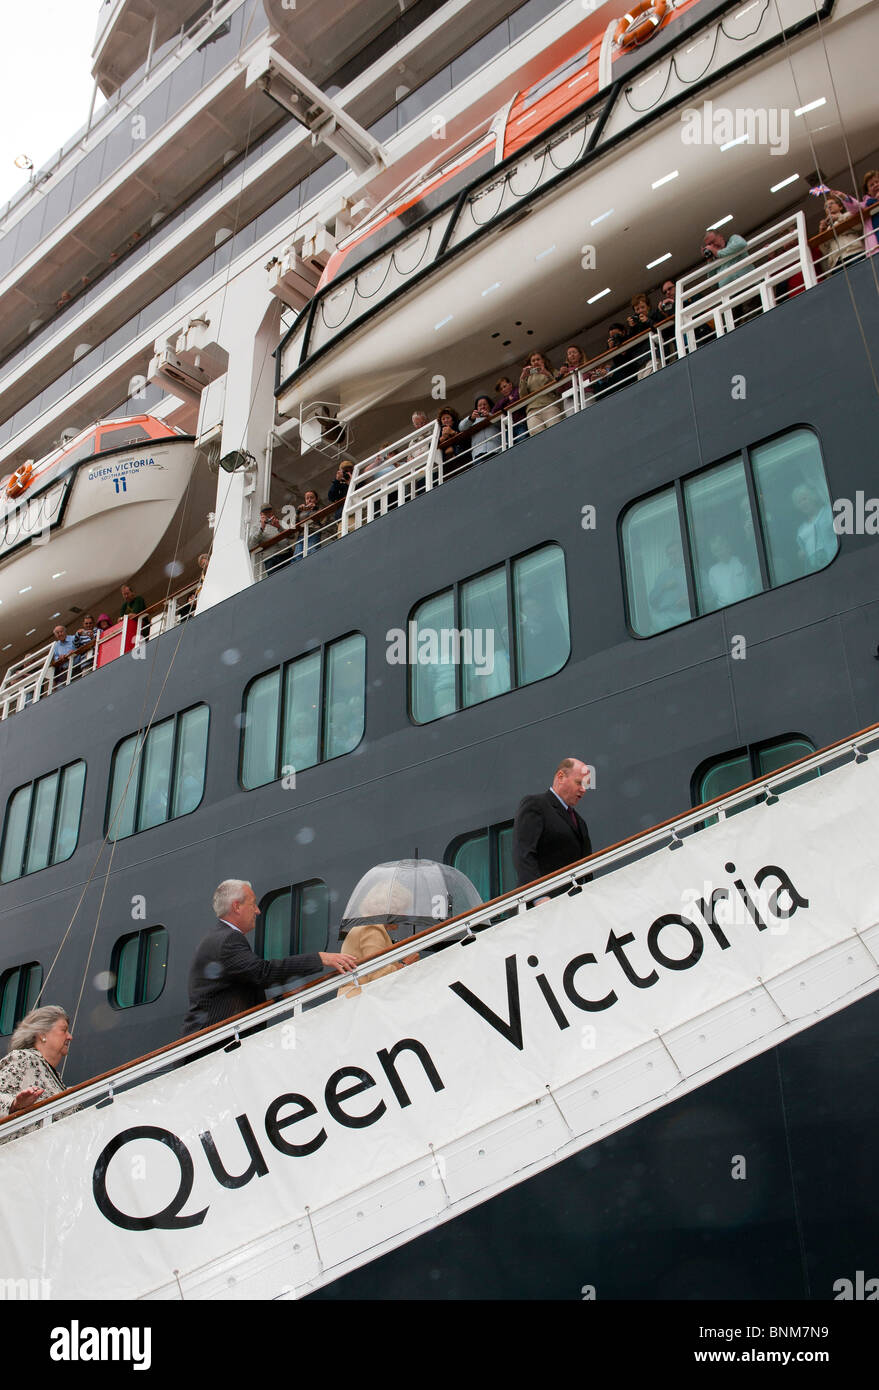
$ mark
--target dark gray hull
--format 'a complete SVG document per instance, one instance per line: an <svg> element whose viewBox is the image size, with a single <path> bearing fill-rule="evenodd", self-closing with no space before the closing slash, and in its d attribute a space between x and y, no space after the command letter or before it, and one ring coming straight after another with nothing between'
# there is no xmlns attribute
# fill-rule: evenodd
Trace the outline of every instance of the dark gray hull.
<svg viewBox="0 0 879 1390"><path fill-rule="evenodd" d="M521 794L544 787L560 756L575 754L596 767L597 785L583 808L598 849L688 807L695 767L730 749L797 731L820 747L879 719L879 555L875 536L846 536L828 569L646 641L626 628L617 521L626 503L680 476L799 423L818 432L833 498L879 493L875 459L879 404L857 317L873 354L879 346L879 302L869 261L846 277L836 277L680 363L538 436L190 621L164 687L178 632L149 644L146 661L123 660L0 724L2 794L79 756L88 763L79 845L71 860L3 886L0 970L36 959L47 974L81 894L84 900L43 997L74 1008L85 978L67 1080L80 1080L175 1039L185 1012L188 960L211 919L210 892L225 876L250 878L259 894L313 877L328 883L334 925L356 880L374 862L415 854L441 859L456 835L512 817ZM833 1281L870 1270L879 1224L868 1194L877 1112L871 1073L879 1031L879 1008L869 999L599 1145L330 1288L323 1296L578 1296L593 1284L599 1297L833 1297ZM386 632L403 627L419 599L548 540L564 547L573 654L558 675L431 724L416 727L408 719L406 669L386 663ZM298 774L295 790L277 783L245 793L237 781L243 689L255 674L351 630L367 638L366 734L356 752ZM206 792L197 812L118 842L106 880L107 850L98 864L113 747L152 713L159 719L204 700L211 710ZM93 982L124 932L161 923L170 933L167 984L156 1002L119 1012ZM747 639L748 660L729 659L735 635ZM747 1180L729 1176L735 1154L748 1159ZM596 530L580 525L585 505L597 508ZM746 400L733 399L732 378L745 377ZM131 917L138 898L146 899L145 919Z"/></svg>

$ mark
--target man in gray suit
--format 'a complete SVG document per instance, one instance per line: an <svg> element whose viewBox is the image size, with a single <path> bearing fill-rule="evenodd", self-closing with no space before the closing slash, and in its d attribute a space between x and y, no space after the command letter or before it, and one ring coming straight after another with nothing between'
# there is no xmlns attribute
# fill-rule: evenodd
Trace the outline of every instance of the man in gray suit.
<svg viewBox="0 0 879 1390"><path fill-rule="evenodd" d="M189 980L190 1005L184 1022L183 1035L188 1034L217 1023L264 1002L266 987L286 983L291 977L318 972L329 966L343 973L354 970L356 959L346 953L314 952L266 961L255 955L246 937L254 928L260 912L252 886L248 881L228 880L219 885L213 896L213 908L218 920L198 946L190 969Z"/></svg>

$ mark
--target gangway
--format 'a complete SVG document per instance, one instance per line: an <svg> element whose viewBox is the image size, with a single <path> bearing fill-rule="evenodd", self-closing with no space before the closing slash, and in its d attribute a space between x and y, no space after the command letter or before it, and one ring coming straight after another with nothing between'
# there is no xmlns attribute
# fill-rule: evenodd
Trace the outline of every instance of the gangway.
<svg viewBox="0 0 879 1390"><path fill-rule="evenodd" d="M340 998L337 975L142 1059L0 1123L0 1182L4 1193L7 1263L25 1278L50 1279L52 1298L244 1299L301 1297L631 1124L872 993L879 985L879 886L876 823L879 794L879 724L415 938L420 960ZM414 950L411 938L384 954L381 965L402 960Z"/></svg>

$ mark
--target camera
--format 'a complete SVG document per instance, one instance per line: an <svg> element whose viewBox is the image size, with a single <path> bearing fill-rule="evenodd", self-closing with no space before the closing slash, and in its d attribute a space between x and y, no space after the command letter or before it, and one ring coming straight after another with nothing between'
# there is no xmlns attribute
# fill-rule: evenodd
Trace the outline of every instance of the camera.
<svg viewBox="0 0 879 1390"><path fill-rule="evenodd" d="M709 261L713 260L715 257L715 252L713 248L707 246L703 248L702 255L704 260Z"/></svg>

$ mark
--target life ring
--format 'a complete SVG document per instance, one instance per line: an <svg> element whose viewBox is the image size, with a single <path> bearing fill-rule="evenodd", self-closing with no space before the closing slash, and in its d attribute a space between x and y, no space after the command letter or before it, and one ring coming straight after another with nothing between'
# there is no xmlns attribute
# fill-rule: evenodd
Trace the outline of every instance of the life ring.
<svg viewBox="0 0 879 1390"><path fill-rule="evenodd" d="M623 48L638 46L651 37L661 25L668 10L668 0L644 0L622 17L616 29L614 38L617 46Z"/></svg>
<svg viewBox="0 0 879 1390"><path fill-rule="evenodd" d="M19 467L10 478L7 484L7 495L14 498L24 493L30 485L33 478L33 462L27 462Z"/></svg>

